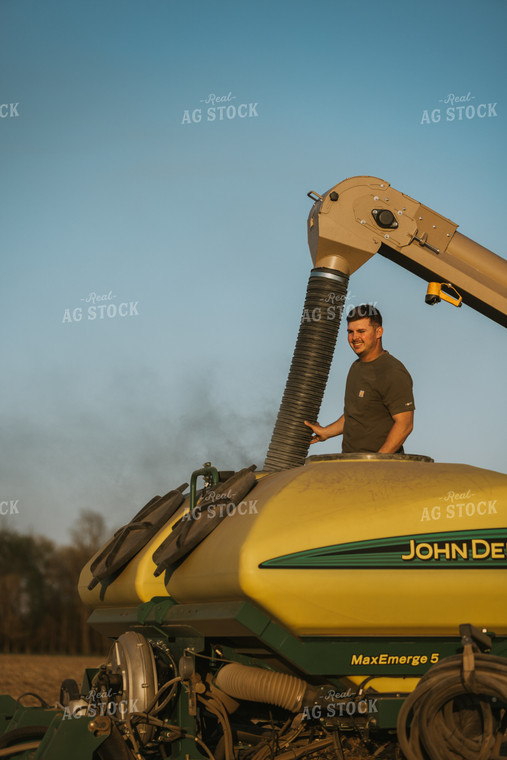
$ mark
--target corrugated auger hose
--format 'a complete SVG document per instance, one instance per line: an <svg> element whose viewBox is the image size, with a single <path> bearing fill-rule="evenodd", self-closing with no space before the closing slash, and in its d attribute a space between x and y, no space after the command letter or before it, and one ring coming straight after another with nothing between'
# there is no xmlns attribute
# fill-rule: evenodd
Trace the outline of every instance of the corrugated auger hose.
<svg viewBox="0 0 507 760"><path fill-rule="evenodd" d="M297 340L285 389L272 436L264 467L265 471L274 471L304 465L312 435L311 429L303 424L305 419L313 423L317 420L332 361L341 317L347 294L348 276L342 272L324 267L317 267L311 271Z"/></svg>
<svg viewBox="0 0 507 760"><path fill-rule="evenodd" d="M398 739L406 760L496 760L507 755L500 754L507 727L507 659L492 655L467 652L466 647L464 654L448 657L432 667L422 678L417 687L404 703L398 717ZM472 667L467 669L467 656L472 662Z"/></svg>
<svg viewBox="0 0 507 760"><path fill-rule="evenodd" d="M296 713L301 710L306 692L310 687L306 682L296 677L286 674L251 666L247 666L237 663L231 663L222 667L215 679L216 686L224 692L235 699L255 701L273 704Z"/></svg>

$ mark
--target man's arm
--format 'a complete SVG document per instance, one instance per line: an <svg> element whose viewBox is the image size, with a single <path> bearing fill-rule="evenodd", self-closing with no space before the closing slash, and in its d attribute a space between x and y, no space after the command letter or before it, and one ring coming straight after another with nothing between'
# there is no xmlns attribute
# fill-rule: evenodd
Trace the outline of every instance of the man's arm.
<svg viewBox="0 0 507 760"><path fill-rule="evenodd" d="M304 424L311 428L315 435L311 440L310 444L324 441L332 437L342 434L344 426L344 414L339 419L325 427L320 426L318 423L311 423L305 420Z"/></svg>
<svg viewBox="0 0 507 760"><path fill-rule="evenodd" d="M413 423L414 411L407 411L393 415L394 424L390 430L384 443L380 448L378 453L396 453L403 444L406 439L413 429Z"/></svg>

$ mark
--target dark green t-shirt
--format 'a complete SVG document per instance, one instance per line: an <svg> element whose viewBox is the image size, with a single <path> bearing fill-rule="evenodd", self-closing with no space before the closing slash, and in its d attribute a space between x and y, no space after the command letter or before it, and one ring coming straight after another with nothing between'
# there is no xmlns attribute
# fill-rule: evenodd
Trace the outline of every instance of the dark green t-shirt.
<svg viewBox="0 0 507 760"><path fill-rule="evenodd" d="M346 382L344 413L345 417L342 452L377 452L384 443L393 424L393 415L398 413L415 409L412 387L412 378L402 363L386 351L371 362L362 362L358 359L351 366Z"/></svg>

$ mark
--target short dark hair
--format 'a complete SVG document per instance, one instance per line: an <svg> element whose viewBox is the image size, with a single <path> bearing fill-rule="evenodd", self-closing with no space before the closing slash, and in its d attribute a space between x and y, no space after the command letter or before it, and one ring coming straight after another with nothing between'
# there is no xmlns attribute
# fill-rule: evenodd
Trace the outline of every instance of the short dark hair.
<svg viewBox="0 0 507 760"><path fill-rule="evenodd" d="M369 318L372 325L376 327L382 327L382 318L381 314L376 307L371 304L362 304L352 308L347 314L347 323L365 318Z"/></svg>

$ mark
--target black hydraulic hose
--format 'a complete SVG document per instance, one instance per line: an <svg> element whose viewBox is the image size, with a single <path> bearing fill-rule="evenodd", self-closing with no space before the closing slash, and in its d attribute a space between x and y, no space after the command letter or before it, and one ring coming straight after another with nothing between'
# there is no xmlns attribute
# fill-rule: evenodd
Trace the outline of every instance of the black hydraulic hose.
<svg viewBox="0 0 507 760"><path fill-rule="evenodd" d="M311 429L304 425L304 419L316 423L327 382L342 313L347 293L348 276L339 271L322 267L311 270L299 332L286 385L263 470L274 471L302 465L307 455L312 433Z"/></svg>
<svg viewBox="0 0 507 760"><path fill-rule="evenodd" d="M473 692L464 685L462 669L463 657L459 655L448 657L433 667L425 674L412 694L404 702L399 714L397 729L400 746L406 760L447 760L454 758L461 760L491 760L496 754L494 748L500 742L505 728L502 724L501 714L507 704L507 659L485 654L475 654Z"/></svg>
<svg viewBox="0 0 507 760"><path fill-rule="evenodd" d="M12 745L19 745L20 742L31 742L36 740L40 743L48 729L48 725L27 725L11 729L0 736L0 749L8 747ZM15 752L19 751L17 748Z"/></svg>

